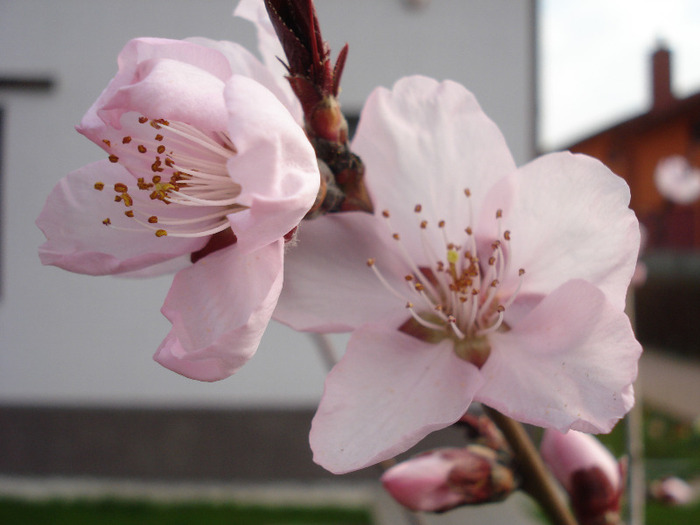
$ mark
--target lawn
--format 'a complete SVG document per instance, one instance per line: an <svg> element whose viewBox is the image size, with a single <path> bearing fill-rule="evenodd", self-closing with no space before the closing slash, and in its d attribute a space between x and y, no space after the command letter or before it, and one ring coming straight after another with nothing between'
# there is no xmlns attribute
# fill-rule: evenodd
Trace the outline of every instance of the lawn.
<svg viewBox="0 0 700 525"><path fill-rule="evenodd" d="M371 525L369 511L358 509L268 507L239 505L231 503L159 503L113 499L68 501L62 500L34 501L6 498L0 498L0 525L26 525L35 523L45 525ZM689 423L680 422L656 411L646 410L644 420L644 438L647 480L669 475L692 479L700 475L700 429ZM696 525L700 523L700 501L691 506L675 507L649 502L647 506L647 525ZM616 456L624 455L625 433L624 425L620 424L610 435L600 437Z"/></svg>
<svg viewBox="0 0 700 525"><path fill-rule="evenodd" d="M644 451L647 482L666 476L675 476L688 480L700 478L700 431L697 424L677 420L663 413L650 409L644 409ZM651 501L647 503L646 525L700 525L700 501L696 501L693 505L676 507L665 505ZM617 457L625 454L625 425L621 423L608 435L598 436L611 450Z"/></svg>
<svg viewBox="0 0 700 525"><path fill-rule="evenodd" d="M61 500L31 501L4 498L0 500L0 524L5 525L26 525L31 524L54 525L371 525L369 513L363 510L330 508L293 508L246 506L230 504L189 503L169 504L115 500L87 500L65 501Z"/></svg>

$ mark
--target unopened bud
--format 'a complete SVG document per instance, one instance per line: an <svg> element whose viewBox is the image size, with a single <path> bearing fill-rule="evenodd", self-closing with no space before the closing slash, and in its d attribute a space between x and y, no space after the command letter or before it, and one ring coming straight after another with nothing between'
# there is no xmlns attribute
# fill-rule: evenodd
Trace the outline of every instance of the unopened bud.
<svg viewBox="0 0 700 525"><path fill-rule="evenodd" d="M318 137L333 142L344 144L348 138L348 128L346 120L340 109L340 105L335 97L331 96L326 96L316 104L307 119L307 124L311 137Z"/></svg>
<svg viewBox="0 0 700 525"><path fill-rule="evenodd" d="M685 481L677 477L670 476L652 482L650 486L650 495L657 501L670 505L684 505L693 501L695 497L693 487Z"/></svg>
<svg viewBox="0 0 700 525"><path fill-rule="evenodd" d="M381 478L383 485L396 501L413 511L443 512L459 506L498 501L503 499L515 489L515 482L512 470L498 462L496 452L480 445L471 445L465 448L445 448L424 453L390 468Z"/></svg>
<svg viewBox="0 0 700 525"><path fill-rule="evenodd" d="M549 428L544 434L540 447L542 456L556 478L564 487L569 495L572 507L581 525L611 525L620 523L619 510L624 482L624 468L602 444L591 435L571 430L565 434Z"/></svg>
<svg viewBox="0 0 700 525"><path fill-rule="evenodd" d="M494 450L500 454L502 458L506 458L511 459L512 455L511 449L502 433L491 419L485 415L477 416L468 412L467 411L458 422L469 430L467 436L471 442L485 446Z"/></svg>

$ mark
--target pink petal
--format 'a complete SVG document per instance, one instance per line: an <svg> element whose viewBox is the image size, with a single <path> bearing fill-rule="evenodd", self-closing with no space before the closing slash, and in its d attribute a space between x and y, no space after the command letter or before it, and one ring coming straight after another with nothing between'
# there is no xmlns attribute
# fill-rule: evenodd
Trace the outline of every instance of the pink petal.
<svg viewBox="0 0 700 525"><path fill-rule="evenodd" d="M174 274L183 269L189 267L192 263L192 256L190 252L186 254L142 269L121 273L120 272L119 277L128 278L138 278L138 279L154 277L165 274Z"/></svg>
<svg viewBox="0 0 700 525"><path fill-rule="evenodd" d="M104 160L86 166L61 179L49 196L43 209L36 222L48 240L38 249L42 263L58 266L70 271L94 275L114 274L142 269L200 249L206 242L205 238L188 239L169 237L156 237L153 232L137 228L133 220L124 216L124 207L114 202L114 192L110 189L118 182L127 182L135 178L120 165ZM104 183L105 190L97 191L94 186L96 182ZM113 227L106 227L102 222L108 216ZM134 200L148 197L134 194Z"/></svg>
<svg viewBox="0 0 700 525"><path fill-rule="evenodd" d="M431 432L448 426L458 420L468 408L474 393L481 384L480 374L476 367L456 357L448 340L432 346L386 325L368 325L354 331L344 356L328 375L322 400L312 423L310 440L315 462L332 472L338 474L360 469L392 457L409 448Z"/></svg>
<svg viewBox="0 0 700 525"><path fill-rule="evenodd" d="M206 381L216 381L230 376L248 361L255 352L273 311L282 286L283 241L279 240L254 252L242 253L234 246L214 252L176 275L161 312L171 321L173 327L153 358L165 367L190 378Z"/></svg>
<svg viewBox="0 0 700 525"><path fill-rule="evenodd" d="M480 232L495 228L495 209L503 208L502 230L511 231L509 263L512 275L516 276L520 267L526 271L521 290L524 294L547 294L571 279L585 279L602 289L611 303L620 310L624 308L627 289L635 268L640 238L638 222L633 212L628 208L630 193L626 183L598 161L590 157L559 153L544 156L522 167L519 173L500 182L490 194L478 227ZM504 286L514 288L516 277ZM498 205L501 195L506 202Z"/></svg>
<svg viewBox="0 0 700 525"><path fill-rule="evenodd" d="M486 382L474 398L517 420L540 426L555 428L563 432L570 428L591 432L608 432L633 405L632 386L637 374L637 363L642 348L635 339L627 316L608 302L601 291L585 281L576 280L567 282L541 301L538 306L509 331L488 336L493 351L481 371Z"/></svg>
<svg viewBox="0 0 700 525"><path fill-rule="evenodd" d="M118 129L121 115L123 111L121 108L103 112L102 107L122 88L138 81L137 71L143 62L162 59L170 59L202 69L220 80L224 81L230 77L231 73L230 67L225 57L215 50L184 41L154 38L140 38L129 41L118 56L119 72L88 111L84 117L79 128L81 132L89 136L92 128L99 128L106 124ZM175 118L169 115L149 115L150 118ZM162 94L167 97L167 92Z"/></svg>
<svg viewBox="0 0 700 525"><path fill-rule="evenodd" d="M303 130L276 97L260 84L246 77L234 75L227 84L225 91L229 120L228 128L231 139L238 153L228 161L228 168L233 180L241 185L242 191L237 201L250 209L228 216L234 231L238 237L239 250L248 251L255 250L280 238L297 226L316 199L320 182L320 175L314 151Z"/></svg>
<svg viewBox="0 0 700 525"><path fill-rule="evenodd" d="M272 56L274 69L269 67L268 63L263 64L248 50L236 42L224 41L216 41L199 37L186 39L190 42L217 50L228 59L233 74L249 77L264 86L276 96L289 111L300 125L303 121L303 115L300 103L292 91L289 83L285 78L287 73L284 67L277 58L285 55L273 31L274 42L278 44L278 52ZM260 3L268 24L269 19L262 3Z"/></svg>
<svg viewBox="0 0 700 525"><path fill-rule="evenodd" d="M118 89L111 98L107 99L97 114L106 115L128 111L135 111L150 118L180 121L208 131L223 131L226 127L226 111L223 94L224 82L216 76L197 66L171 59L161 59L142 61L135 70L132 83Z"/></svg>
<svg viewBox="0 0 700 525"><path fill-rule="evenodd" d="M478 216L480 203L490 186L500 178L515 171L516 167L503 137L496 125L484 114L473 95L460 85L450 81L440 83L427 77L414 76L400 79L391 91L379 87L369 97L363 110L352 148L365 162L367 184L377 213L388 208L397 226L420 223L414 212L414 206L420 202L424 210L420 217L433 224L445 219L448 239L460 239L469 223L469 214L464 189L471 190L474 217ZM410 252L420 254L421 250L417 235L405 240Z"/></svg>
<svg viewBox="0 0 700 525"><path fill-rule="evenodd" d="M276 90L265 82L261 82L280 98L298 122L302 122L303 116L301 105L291 89L286 77L288 72L280 60L285 54L270 20L269 16L262 0L241 0L235 10L234 15L249 21L255 25L256 29L258 48L266 69L277 86ZM234 67L234 73L240 73ZM247 75L259 81L255 76Z"/></svg>
<svg viewBox="0 0 700 525"><path fill-rule="evenodd" d="M367 265L368 258L381 255L381 261L377 262L386 278L396 290L404 290L406 285L403 278L405 272L393 252L387 252L387 248L376 232L377 224L375 217L363 212L332 214L310 221L305 221L299 226L298 245L288 248L285 263L285 283L274 318L298 330L330 332L351 330L369 322L383 318L392 313L405 311L405 302L393 296Z"/></svg>

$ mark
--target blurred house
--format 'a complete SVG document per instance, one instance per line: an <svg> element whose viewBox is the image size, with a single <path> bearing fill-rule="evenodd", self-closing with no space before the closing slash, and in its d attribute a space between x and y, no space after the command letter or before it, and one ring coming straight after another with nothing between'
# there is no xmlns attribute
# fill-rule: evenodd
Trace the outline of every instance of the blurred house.
<svg viewBox="0 0 700 525"><path fill-rule="evenodd" d="M599 159L627 181L631 190L631 204L646 232L646 243L642 256L648 268L648 280L636 293L637 332L641 341L648 345L681 351L700 358L700 262L700 198L679 194L672 199L663 196L654 179L660 162L673 158L685 164L686 172L700 182L700 92L681 99L674 97L672 86L672 52L661 44L651 55L651 106L647 112L603 130L568 147L571 151L588 154Z"/></svg>
<svg viewBox="0 0 700 525"><path fill-rule="evenodd" d="M680 204L672 202L661 195L654 182L654 173L661 160L678 155L685 158L691 166L700 167L700 92L680 100L673 95L671 69L672 53L661 45L652 55L651 72L652 104L647 112L603 130L568 147L571 151L588 154L599 159L627 181L631 190L631 206L648 232L647 250L667 248L677 250L700 249L700 198L689 204Z"/></svg>

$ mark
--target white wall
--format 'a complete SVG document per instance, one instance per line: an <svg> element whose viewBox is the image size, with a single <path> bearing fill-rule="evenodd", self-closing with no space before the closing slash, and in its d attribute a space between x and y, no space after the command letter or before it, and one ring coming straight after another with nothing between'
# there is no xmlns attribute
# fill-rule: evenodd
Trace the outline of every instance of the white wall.
<svg viewBox="0 0 700 525"><path fill-rule="evenodd" d="M50 93L0 90L0 105L5 113L0 204L0 403L159 405L313 405L321 393L324 369L309 336L271 325L255 358L234 377L215 384L197 383L165 370L150 359L170 324L158 313L170 279L137 280L87 277L40 265L36 251L44 236L33 224L52 186L65 174L105 154L72 128L116 71L116 55L127 40L137 36L185 37L196 36L235 40L252 47L254 32L248 24L230 17L235 0L0 0L0 76L50 76L57 84ZM345 41L351 44L341 100L347 110L357 111L374 85L390 85L402 75L418 73L460 81L475 92L487 113L501 126L519 163L530 158L534 133L532 37L533 2L529 0L434 0L426 10L407 11L399 0L317 0L323 33L337 52Z"/></svg>

